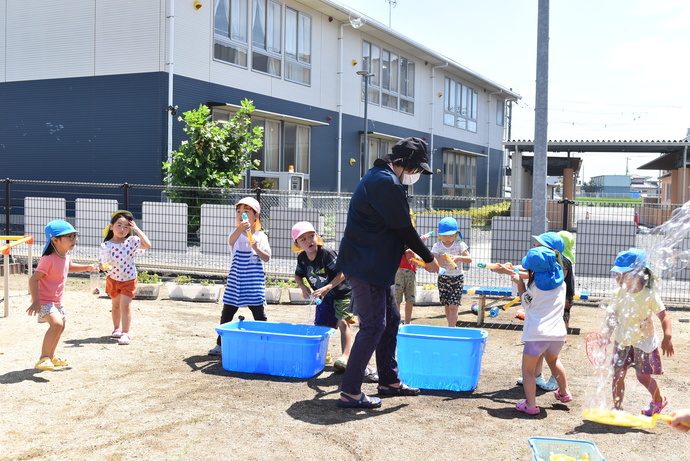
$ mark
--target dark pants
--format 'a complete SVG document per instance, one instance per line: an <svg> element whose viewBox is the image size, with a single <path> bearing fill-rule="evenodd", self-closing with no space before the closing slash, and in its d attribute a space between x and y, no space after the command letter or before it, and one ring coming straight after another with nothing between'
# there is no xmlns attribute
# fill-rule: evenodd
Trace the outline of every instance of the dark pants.
<svg viewBox="0 0 690 461"><path fill-rule="evenodd" d="M398 366L395 357L397 342L397 334L400 321L399 307L395 301L391 287L382 287L373 285L362 279L345 275L352 289L352 300L355 307L356 314L359 318L359 330L354 341L342 382L341 391L349 394L358 395L361 391L365 368L375 350L380 385L386 386L400 382L398 374Z"/></svg>
<svg viewBox="0 0 690 461"><path fill-rule="evenodd" d="M231 322L239 308L238 306L234 306L226 304L223 304L223 308L220 321L220 324ZM249 308L253 315L254 320L261 321L267 321L264 309L264 305L257 305L255 306L246 306ZM221 346L221 338L218 334L217 341L217 345Z"/></svg>

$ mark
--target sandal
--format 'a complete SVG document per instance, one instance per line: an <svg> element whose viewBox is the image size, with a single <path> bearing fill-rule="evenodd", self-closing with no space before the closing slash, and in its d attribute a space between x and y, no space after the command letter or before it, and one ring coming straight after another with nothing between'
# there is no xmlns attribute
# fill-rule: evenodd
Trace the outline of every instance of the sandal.
<svg viewBox="0 0 690 461"><path fill-rule="evenodd" d="M516 404L515 409L518 411L531 415L536 415L540 413L540 407L536 406L532 408L528 406L526 400L521 400Z"/></svg>
<svg viewBox="0 0 690 461"><path fill-rule="evenodd" d="M641 413L647 416L652 416L661 412L663 408L667 406L668 402L667 397L663 397L663 402L656 401L652 401L643 409Z"/></svg>
<svg viewBox="0 0 690 461"><path fill-rule="evenodd" d="M122 335L122 330L118 328L112 331L111 336L113 338L119 339Z"/></svg>
<svg viewBox="0 0 690 461"><path fill-rule="evenodd" d="M128 333L122 333L122 334L118 341L118 345L129 345L131 341L131 339Z"/></svg>
<svg viewBox="0 0 690 461"><path fill-rule="evenodd" d="M411 387L405 384L401 383L399 387L387 386L377 386L378 395L385 396L416 396L420 394L420 389L418 388Z"/></svg>
<svg viewBox="0 0 690 461"><path fill-rule="evenodd" d="M368 397L363 393L359 400L351 397L344 393L340 393L341 399L337 399L337 406L344 408L376 408L380 407L382 403L380 398L374 397ZM342 400L343 397L347 400Z"/></svg>
<svg viewBox="0 0 690 461"><path fill-rule="evenodd" d="M555 398L560 401L560 402L565 403L569 402L573 400L571 394L567 394L565 395L561 394L560 389L559 387L554 393Z"/></svg>
<svg viewBox="0 0 690 461"><path fill-rule="evenodd" d="M65 359L57 357L53 357L51 360L52 364L55 366L68 366L68 361Z"/></svg>
<svg viewBox="0 0 690 461"><path fill-rule="evenodd" d="M36 364L34 367L35 369L47 371L54 371L54 366L50 358L50 357L45 356L47 357L42 357Z"/></svg>

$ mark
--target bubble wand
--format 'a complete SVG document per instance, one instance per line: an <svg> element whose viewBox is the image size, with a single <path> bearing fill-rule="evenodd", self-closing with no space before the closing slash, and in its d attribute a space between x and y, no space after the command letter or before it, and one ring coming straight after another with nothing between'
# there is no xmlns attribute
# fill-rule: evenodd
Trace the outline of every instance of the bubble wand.
<svg viewBox="0 0 690 461"><path fill-rule="evenodd" d="M251 229L249 227L246 231L248 240L251 247L254 244L254 240ZM244 213L242 213L242 220L244 221L248 221L248 216L246 212Z"/></svg>

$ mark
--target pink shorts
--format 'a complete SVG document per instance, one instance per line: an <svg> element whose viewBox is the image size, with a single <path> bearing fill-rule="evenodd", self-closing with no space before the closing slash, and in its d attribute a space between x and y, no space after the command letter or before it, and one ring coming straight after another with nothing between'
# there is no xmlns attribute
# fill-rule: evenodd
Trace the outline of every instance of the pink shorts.
<svg viewBox="0 0 690 461"><path fill-rule="evenodd" d="M538 357L542 355L546 352L552 355L558 355L560 352L565 342L564 340L559 340L555 341L526 341L524 345L523 353L530 356L534 357Z"/></svg>
<svg viewBox="0 0 690 461"><path fill-rule="evenodd" d="M135 297L138 284L138 281L135 279L127 281L117 281L107 276L106 281L106 292L112 300L121 294L133 298Z"/></svg>
<svg viewBox="0 0 690 461"><path fill-rule="evenodd" d="M658 348L650 353L647 353L636 347L630 346L619 348L620 346L616 343L613 359L613 364L616 369L627 369L631 367L639 373L651 375L660 375L664 373L660 354Z"/></svg>

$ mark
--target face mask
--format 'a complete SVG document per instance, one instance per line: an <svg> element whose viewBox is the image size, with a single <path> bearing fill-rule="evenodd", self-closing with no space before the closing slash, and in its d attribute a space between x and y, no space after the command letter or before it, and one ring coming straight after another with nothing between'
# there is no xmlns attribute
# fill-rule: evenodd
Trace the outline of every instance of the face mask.
<svg viewBox="0 0 690 461"><path fill-rule="evenodd" d="M403 176L400 182L404 185L412 185L416 183L419 179L421 175L421 172L420 172L412 174L404 173L403 172Z"/></svg>

